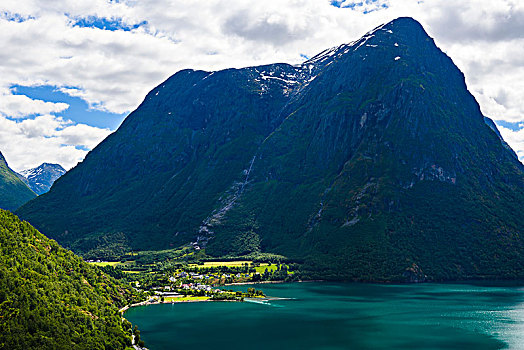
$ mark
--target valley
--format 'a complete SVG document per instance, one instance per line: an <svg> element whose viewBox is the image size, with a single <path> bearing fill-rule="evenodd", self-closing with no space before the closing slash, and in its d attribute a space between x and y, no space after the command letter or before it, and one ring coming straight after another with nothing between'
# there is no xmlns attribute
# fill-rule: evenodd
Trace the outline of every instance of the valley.
<svg viewBox="0 0 524 350"><path fill-rule="evenodd" d="M524 190L524 167L487 118L466 85L464 75L416 20L403 16L373 29L356 41L325 50L296 66L281 63L221 71L181 70L153 89L119 127L54 184L49 192L24 204L15 212L45 234L87 259L117 260L130 251L163 251L193 243L214 259L264 254L279 255L301 265L302 278L343 281L388 282L524 278L524 243L522 239Z"/></svg>
<svg viewBox="0 0 524 350"><path fill-rule="evenodd" d="M181 69L151 90L114 131L74 125L56 115L48 118L45 138L75 155L62 158L74 166L66 172L59 164L48 163L16 173L0 152L0 349L130 350L186 348L213 349L394 349L482 349L523 348L524 214L524 166L470 91L463 73L415 18L400 17L373 28L355 41L329 48L297 64L277 63L217 70ZM30 114L27 120L14 123L23 130L16 135L28 136L37 117ZM70 105L32 100L34 104L62 112ZM84 89L56 86L56 91L84 97ZM99 91L119 92L114 86L100 86ZM144 35L140 23L128 30ZM107 107L90 102L87 110ZM15 23L36 20L15 17ZM78 130L93 134L78 136Z"/></svg>
<svg viewBox="0 0 524 350"><path fill-rule="evenodd" d="M239 291L231 291L227 286L257 283L279 283L299 280L298 264L281 262L281 257L273 257L273 262L264 262L247 260L208 261L203 252L194 250L187 246L179 249L157 252L133 252L114 262L88 260L89 263L98 267L108 275L118 279L124 283L132 285L137 292L144 293L149 297L146 304L197 301L241 301L245 298L264 298L264 295L255 290ZM165 258L166 255L175 258Z"/></svg>

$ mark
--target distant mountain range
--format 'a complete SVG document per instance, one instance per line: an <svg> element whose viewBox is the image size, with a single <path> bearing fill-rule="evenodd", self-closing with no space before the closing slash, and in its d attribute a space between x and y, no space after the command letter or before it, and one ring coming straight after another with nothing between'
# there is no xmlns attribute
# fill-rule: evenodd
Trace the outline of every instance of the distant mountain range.
<svg viewBox="0 0 524 350"><path fill-rule="evenodd" d="M44 163L39 166L35 168L24 170L19 173L21 179L38 195L48 192L51 187L56 180L67 171L59 164Z"/></svg>
<svg viewBox="0 0 524 350"><path fill-rule="evenodd" d="M2 153L0 153L0 208L13 211L23 204L36 196L36 194L24 183L12 169L10 169Z"/></svg>
<svg viewBox="0 0 524 350"><path fill-rule="evenodd" d="M45 196L36 198L18 210L18 214L51 237L81 253L95 254L103 250L160 249L197 241L210 254L235 256L258 251L282 254L303 264L303 271L312 278L378 281L435 279L496 278L524 278L524 167L505 143L501 142L494 124L483 116L478 104L467 89L463 75L448 56L438 48L419 23L410 18L400 18L372 30L357 41L329 49L299 65L277 64L212 72L182 70L151 91L140 106L128 116L119 128L88 154L85 160L62 177Z"/></svg>

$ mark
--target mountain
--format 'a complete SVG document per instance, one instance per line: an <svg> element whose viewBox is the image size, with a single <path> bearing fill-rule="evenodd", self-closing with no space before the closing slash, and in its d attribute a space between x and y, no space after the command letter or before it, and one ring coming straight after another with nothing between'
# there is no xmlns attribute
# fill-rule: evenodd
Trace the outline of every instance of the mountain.
<svg viewBox="0 0 524 350"><path fill-rule="evenodd" d="M9 167L4 157L0 151L0 208L14 211L16 209L28 201L36 196L36 195L24 182L20 180L16 173L11 169Z"/></svg>
<svg viewBox="0 0 524 350"><path fill-rule="evenodd" d="M484 120L487 125L496 133L504 147L512 154L512 156L518 159L518 155L513 150L505 141L497 128L495 122L494 124L493 120L487 117L484 117Z"/></svg>
<svg viewBox="0 0 524 350"><path fill-rule="evenodd" d="M38 195L48 192L54 182L67 171L59 164L44 163L39 166L35 168L30 169L21 171L19 174L24 182Z"/></svg>
<svg viewBox="0 0 524 350"><path fill-rule="evenodd" d="M328 49L298 66L278 64L210 72L182 70L151 91L140 106L126 118L119 129L88 154L85 160L57 181L50 192L24 205L18 213L49 235L79 252L94 254L103 250L158 249L196 241L211 255L239 255L257 251L281 254L302 263L303 273L312 278L379 281L435 279L496 278L524 278L524 168L486 122L474 97L468 92L463 74L437 46L418 22L410 18L400 18L372 30L355 42Z"/></svg>
<svg viewBox="0 0 524 350"><path fill-rule="evenodd" d="M118 284L115 280L103 274L98 268L89 265L81 259L44 236L26 222L21 221L8 211L0 210L0 349L125 349L131 339L129 322L123 322L118 308L126 304L128 299L133 295L132 289Z"/></svg>

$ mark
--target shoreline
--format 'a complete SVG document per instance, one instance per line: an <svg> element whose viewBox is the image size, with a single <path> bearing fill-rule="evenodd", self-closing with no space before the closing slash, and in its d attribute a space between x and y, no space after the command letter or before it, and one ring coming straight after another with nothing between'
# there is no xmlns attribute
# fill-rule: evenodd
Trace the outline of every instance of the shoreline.
<svg viewBox="0 0 524 350"><path fill-rule="evenodd" d="M508 283L512 285L516 282L524 282L524 281L520 279L514 280L468 280L446 281L428 281L416 283L398 283L358 282L353 281L337 282L335 283L357 283L368 284L391 285L412 285L435 284L475 284L476 281L479 284L492 282L496 285L499 283L503 284ZM189 303L208 302L243 302L239 300L214 300L210 299L202 300L173 300L161 302L160 300L153 300L149 299L149 300L133 304L127 305L119 309L119 313L124 314L129 309L133 307L152 305L163 304ZM247 282L243 282L229 283L215 287L226 286L235 286L248 285L269 284L296 283L328 282L332 281L320 280L300 280L296 281L269 281ZM277 298L267 297L258 299L256 300L264 300L279 299ZM521 283L514 284L518 286L524 285Z"/></svg>
<svg viewBox="0 0 524 350"><path fill-rule="evenodd" d="M257 282L243 282L227 283L221 286L227 286L244 285L263 284L274 284L287 283L284 281L261 281ZM287 282L290 283L292 282ZM219 287L218 285L217 287Z"/></svg>
<svg viewBox="0 0 524 350"><path fill-rule="evenodd" d="M215 300L211 299L201 300L192 300L174 301L176 300L160 302L162 301L149 301L132 304L119 309L119 312L123 314L128 310L133 307L154 305L165 304L193 303L210 302L240 302L253 301L257 301L266 302L276 300L291 300L294 298L270 297L264 297L262 298L246 298L242 301L243 300Z"/></svg>
<svg viewBox="0 0 524 350"><path fill-rule="evenodd" d="M178 300L162 301L146 301L129 305L127 305L119 310L119 312L123 314L128 310L131 308L135 307L152 305L165 304L191 303L208 302L243 302L239 300L219 300L207 299L205 300L184 300L176 301Z"/></svg>
<svg viewBox="0 0 524 350"><path fill-rule="evenodd" d="M161 302L160 300L153 300L155 301L149 300L125 306L118 310L122 315L129 309L133 307L152 305L163 304L191 303L204 302L243 302L239 300L214 300L210 299L202 300L173 300ZM242 282L230 283L222 285L215 287L226 286L254 285L259 284L271 284L294 283L322 282L326 282L323 280L300 280L298 281L269 281L247 282ZM288 299L286 298L282 298L268 297L266 298L256 299L259 300L267 300Z"/></svg>
<svg viewBox="0 0 524 350"><path fill-rule="evenodd" d="M248 282L241 282L229 283L222 285L224 286L245 285L269 284L273 284L292 283L300 283L321 282L328 282L325 280L298 280L296 281L268 281Z"/></svg>

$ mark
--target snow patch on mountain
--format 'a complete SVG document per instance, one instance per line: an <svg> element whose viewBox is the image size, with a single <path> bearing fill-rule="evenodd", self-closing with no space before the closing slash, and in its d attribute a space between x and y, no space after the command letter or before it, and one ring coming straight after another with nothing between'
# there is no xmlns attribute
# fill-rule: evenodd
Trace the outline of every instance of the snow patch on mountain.
<svg viewBox="0 0 524 350"><path fill-rule="evenodd" d="M56 180L66 172L64 168L58 164L44 163L39 166L35 168L24 170L19 173L19 177L38 195L48 192L51 187Z"/></svg>

